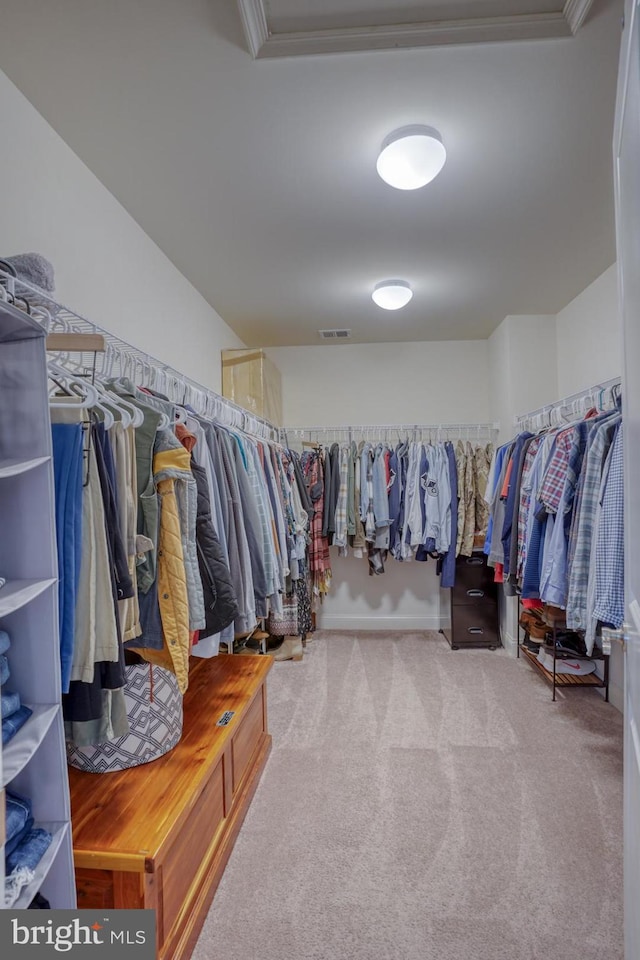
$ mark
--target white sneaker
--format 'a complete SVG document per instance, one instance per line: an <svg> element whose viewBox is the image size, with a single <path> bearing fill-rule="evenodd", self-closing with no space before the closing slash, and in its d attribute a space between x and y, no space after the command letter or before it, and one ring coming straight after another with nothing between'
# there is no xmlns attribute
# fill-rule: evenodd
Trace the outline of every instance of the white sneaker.
<svg viewBox="0 0 640 960"><path fill-rule="evenodd" d="M582 658L577 657L565 659L556 659L556 664L555 669L557 674L587 675L595 671L596 667L595 662ZM541 647L542 658L539 654L538 660L549 672L553 673L553 655L543 652Z"/></svg>

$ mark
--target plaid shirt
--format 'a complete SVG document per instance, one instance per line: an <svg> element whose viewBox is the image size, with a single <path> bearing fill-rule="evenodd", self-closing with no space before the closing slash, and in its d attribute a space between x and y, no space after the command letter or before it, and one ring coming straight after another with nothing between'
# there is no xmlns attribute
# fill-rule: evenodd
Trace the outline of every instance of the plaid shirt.
<svg viewBox="0 0 640 960"><path fill-rule="evenodd" d="M340 477L339 493L335 513L335 529L333 545L341 548L339 552L341 556L347 556L347 531L348 509L348 465L350 457L350 450L347 446L343 446L340 451L339 463Z"/></svg>
<svg viewBox="0 0 640 960"><path fill-rule="evenodd" d="M574 427L572 427L557 434L554 451L546 471L540 492L539 499L545 507L548 513L557 513L562 496L565 481L567 473L567 466L572 447Z"/></svg>
<svg viewBox="0 0 640 960"><path fill-rule="evenodd" d="M615 413L597 426L594 431L583 471L584 476L578 513L575 519L575 547L569 570L567 609L567 625L570 629L583 630L587 627L588 613L588 587L591 552L603 465L617 425L621 422L621 414Z"/></svg>
<svg viewBox="0 0 640 960"><path fill-rule="evenodd" d="M516 570L518 578L522 577L525 562L527 521L531 500L532 491L530 481L535 459L543 439L542 437L535 437L530 443L526 453L522 472L518 519L518 557Z"/></svg>
<svg viewBox="0 0 640 960"><path fill-rule="evenodd" d="M543 601L566 609L568 586L568 568L567 551L572 508L584 457L587 437L590 429L590 422L584 421L572 428L572 439L562 496L548 542L545 537L544 559L540 587L540 596Z"/></svg>
<svg viewBox="0 0 640 960"><path fill-rule="evenodd" d="M596 584L594 618L619 629L622 625L624 620L624 500L623 473L623 429L621 425L618 429L611 453L608 475L602 501L600 523L597 533L596 552Z"/></svg>

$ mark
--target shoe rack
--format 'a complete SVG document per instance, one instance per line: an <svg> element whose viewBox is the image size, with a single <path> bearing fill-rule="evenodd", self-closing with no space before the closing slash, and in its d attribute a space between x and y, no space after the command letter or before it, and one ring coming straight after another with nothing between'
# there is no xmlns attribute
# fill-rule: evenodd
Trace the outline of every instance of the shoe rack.
<svg viewBox="0 0 640 960"><path fill-rule="evenodd" d="M520 658L521 650L524 657L544 678L552 687L552 701L556 702L556 693L558 688L567 689L582 687L590 687L605 690L605 701L609 702L609 659L607 655L601 654L589 657L580 655L579 659L595 661L604 661L604 677L599 677L596 672L583 675L557 673L557 665L558 659L556 645L558 629L567 629L566 619L554 617L548 625L553 637L553 669L549 670L538 660L536 654L523 645L525 640L529 639L529 634L520 624L521 601L519 599L517 657Z"/></svg>

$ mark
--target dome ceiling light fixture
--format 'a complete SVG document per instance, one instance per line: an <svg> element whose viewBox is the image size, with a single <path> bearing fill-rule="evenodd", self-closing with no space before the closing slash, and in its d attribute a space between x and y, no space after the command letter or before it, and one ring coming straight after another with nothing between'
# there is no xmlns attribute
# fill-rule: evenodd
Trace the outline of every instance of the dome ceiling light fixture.
<svg viewBox="0 0 640 960"><path fill-rule="evenodd" d="M380 307L387 310L396 310L405 306L412 299L413 293L411 288L408 282L396 279L382 281L376 284L372 293L372 300Z"/></svg>
<svg viewBox="0 0 640 960"><path fill-rule="evenodd" d="M378 174L388 185L401 190L413 190L421 188L433 180L443 168L446 158L446 151L439 132L433 128L422 125L409 125L395 130L384 139L376 165Z"/></svg>

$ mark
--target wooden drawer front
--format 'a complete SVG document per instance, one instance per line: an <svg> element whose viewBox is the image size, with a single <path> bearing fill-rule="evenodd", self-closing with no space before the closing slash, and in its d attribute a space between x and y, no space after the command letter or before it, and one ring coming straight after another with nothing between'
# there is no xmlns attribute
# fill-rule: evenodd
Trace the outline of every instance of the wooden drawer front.
<svg viewBox="0 0 640 960"><path fill-rule="evenodd" d="M482 554L475 553L470 557L459 557L456 563L456 581L453 590L454 601L460 595L464 595L468 589L475 588L484 589L487 593L496 589L493 581L494 575L493 569L488 567L486 563L487 558Z"/></svg>
<svg viewBox="0 0 640 960"><path fill-rule="evenodd" d="M264 687L262 687L253 701L232 741L233 779L233 792L236 792L255 749L264 731L263 697Z"/></svg>
<svg viewBox="0 0 640 960"><path fill-rule="evenodd" d="M189 888L194 883L200 866L224 817L224 788L223 765L220 759L207 784L201 793L188 819L176 837L160 865L162 873L162 931L158 932L162 943L166 940L182 908L189 900Z"/></svg>
<svg viewBox="0 0 640 960"><path fill-rule="evenodd" d="M496 591L484 582L481 586L469 587L465 589L456 589L452 595L452 604L455 606L463 606L483 604L487 604L496 605Z"/></svg>
<svg viewBox="0 0 640 960"><path fill-rule="evenodd" d="M498 625L497 606L491 602L454 606L452 628L453 640L456 645L489 642L498 642Z"/></svg>

